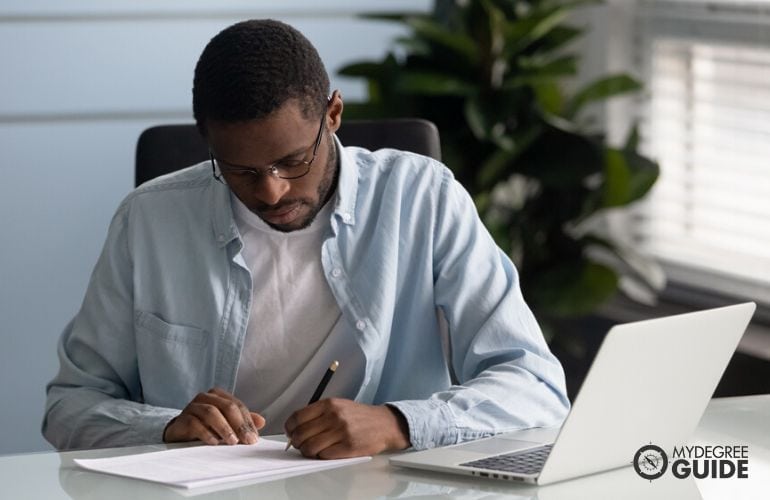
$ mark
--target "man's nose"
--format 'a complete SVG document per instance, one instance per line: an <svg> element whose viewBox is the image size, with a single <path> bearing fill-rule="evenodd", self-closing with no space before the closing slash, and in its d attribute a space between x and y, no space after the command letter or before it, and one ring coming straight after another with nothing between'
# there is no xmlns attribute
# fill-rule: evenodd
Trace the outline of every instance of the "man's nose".
<svg viewBox="0 0 770 500"><path fill-rule="evenodd" d="M276 205L291 188L289 180L280 178L273 175L263 175L256 187L255 188L255 194L261 203L267 205Z"/></svg>

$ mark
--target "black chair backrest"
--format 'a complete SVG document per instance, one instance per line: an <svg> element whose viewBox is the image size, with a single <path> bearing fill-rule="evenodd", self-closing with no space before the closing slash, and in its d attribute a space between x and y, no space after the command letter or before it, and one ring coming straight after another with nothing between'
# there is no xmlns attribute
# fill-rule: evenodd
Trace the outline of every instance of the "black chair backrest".
<svg viewBox="0 0 770 500"><path fill-rule="evenodd" d="M207 160L209 156L207 145L193 124L155 126L147 129L139 136L136 152L135 181L136 186L156 177ZM337 134L343 144L363 147L370 150L375 150L388 147L417 153L440 160L440 143L438 130L432 122L421 119L400 119L370 120L344 120Z"/></svg>

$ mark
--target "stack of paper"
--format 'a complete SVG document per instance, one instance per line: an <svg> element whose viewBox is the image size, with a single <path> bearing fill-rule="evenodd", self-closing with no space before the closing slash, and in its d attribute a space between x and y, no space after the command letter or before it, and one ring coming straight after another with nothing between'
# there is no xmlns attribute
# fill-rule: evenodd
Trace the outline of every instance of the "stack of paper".
<svg viewBox="0 0 770 500"><path fill-rule="evenodd" d="M370 460L370 457L334 460L319 460L302 457L296 450L284 451L285 443L264 439L260 439L256 445L214 446L199 446L111 458L93 459L75 459L74 462L81 467L94 471L155 482L177 487L196 488L215 485L231 481L254 480L261 482L291 475L305 474L317 471Z"/></svg>

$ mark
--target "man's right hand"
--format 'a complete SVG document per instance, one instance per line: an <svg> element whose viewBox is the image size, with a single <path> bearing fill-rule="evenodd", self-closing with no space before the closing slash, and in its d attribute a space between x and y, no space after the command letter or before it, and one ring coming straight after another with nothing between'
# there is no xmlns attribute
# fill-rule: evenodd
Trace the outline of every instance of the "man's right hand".
<svg viewBox="0 0 770 500"><path fill-rule="evenodd" d="M232 445L240 443L245 444L253 444L257 442L258 432L265 424L265 420L261 415L252 412L239 400L229 393L219 388L213 388L205 393L200 393L184 408L182 412L167 425L163 437L164 442L178 442L199 440L209 445L226 444Z"/></svg>

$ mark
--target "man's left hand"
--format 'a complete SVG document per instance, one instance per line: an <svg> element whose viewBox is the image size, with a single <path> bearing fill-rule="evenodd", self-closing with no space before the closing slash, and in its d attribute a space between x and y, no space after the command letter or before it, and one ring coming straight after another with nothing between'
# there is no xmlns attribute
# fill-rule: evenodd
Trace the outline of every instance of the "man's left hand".
<svg viewBox="0 0 770 500"><path fill-rule="evenodd" d="M306 457L333 459L372 455L387 451L406 449L410 446L407 422L397 409L386 406L374 406L357 403L350 400L333 398L321 400L293 413L287 420L284 427L291 442Z"/></svg>

